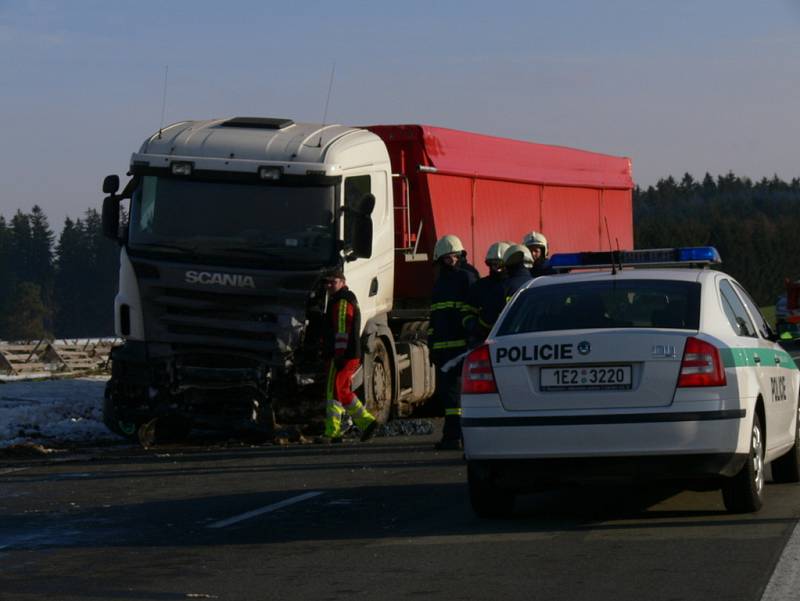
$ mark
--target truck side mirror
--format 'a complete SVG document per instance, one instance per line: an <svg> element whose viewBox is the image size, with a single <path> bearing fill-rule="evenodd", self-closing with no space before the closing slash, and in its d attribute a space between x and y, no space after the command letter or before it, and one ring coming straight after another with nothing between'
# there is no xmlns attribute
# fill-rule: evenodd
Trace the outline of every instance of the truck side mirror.
<svg viewBox="0 0 800 601"><path fill-rule="evenodd" d="M374 195L370 193L367 193L356 202L352 203L355 205L350 209L365 217L370 217L374 209L376 200Z"/></svg>
<svg viewBox="0 0 800 601"><path fill-rule="evenodd" d="M375 195L368 193L356 200L350 200L345 208L345 246L348 260L354 260L358 258L370 258L372 253L373 226L371 216L375 206Z"/></svg>
<svg viewBox="0 0 800 601"><path fill-rule="evenodd" d="M109 175L104 178L102 189L103 193L107 194L112 195L116 194L119 189L120 183L119 177L116 175Z"/></svg>
<svg viewBox="0 0 800 601"><path fill-rule="evenodd" d="M359 258L370 258L372 253L373 226L371 218L368 216L358 215L353 220L353 227L350 238L350 244L354 257Z"/></svg>
<svg viewBox="0 0 800 601"><path fill-rule="evenodd" d="M105 198L103 202L102 213L102 223L103 233L106 237L119 242L120 199L112 195Z"/></svg>

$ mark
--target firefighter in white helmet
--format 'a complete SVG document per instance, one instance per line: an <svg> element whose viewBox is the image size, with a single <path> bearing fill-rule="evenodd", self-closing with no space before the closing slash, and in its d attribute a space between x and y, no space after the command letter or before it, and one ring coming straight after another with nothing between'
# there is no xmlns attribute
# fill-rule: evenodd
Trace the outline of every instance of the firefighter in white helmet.
<svg viewBox="0 0 800 601"><path fill-rule="evenodd" d="M485 258L485 263L489 269L489 274L473 284L469 291L468 302L468 314L465 318L464 324L468 334L468 341L470 348L484 341L504 306L504 283L506 276L503 260L503 256L510 244L502 241L493 243L488 249Z"/></svg>
<svg viewBox="0 0 800 601"><path fill-rule="evenodd" d="M550 267L548 259L548 243L547 239L543 233L535 231L531 231L524 236L523 241L524 246L526 246L530 252L533 260L533 266L530 270L532 277L537 277L543 275L549 275L556 272Z"/></svg>
<svg viewBox="0 0 800 601"><path fill-rule="evenodd" d="M430 327L428 331L428 342L431 353L431 359L437 368L436 389L437 398L444 405L445 421L441 440L436 447L440 449L461 449L460 402L460 366L452 366L446 371L441 370L444 365L465 352L467 348L466 332L463 324L464 318L467 314L467 296L470 287L475 280L473 275L459 266L464 248L459 238L454 235L446 235L437 241L434 248L433 258L439 272L432 291L430 313Z"/></svg>
<svg viewBox="0 0 800 601"><path fill-rule="evenodd" d="M507 278L504 283L504 301L506 302L513 296L515 292L532 279L530 271L534 265L534 261L530 252L526 246L518 244L513 244L506 249L503 259L506 268Z"/></svg>

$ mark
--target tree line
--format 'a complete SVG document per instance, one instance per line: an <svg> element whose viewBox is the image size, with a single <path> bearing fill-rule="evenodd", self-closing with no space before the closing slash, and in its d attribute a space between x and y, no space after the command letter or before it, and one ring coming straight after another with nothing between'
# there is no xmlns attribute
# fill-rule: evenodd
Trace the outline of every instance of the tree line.
<svg viewBox="0 0 800 601"><path fill-rule="evenodd" d="M688 173L679 181L670 176L645 189L637 187L633 194L634 238L636 248L713 245L720 251L723 261L720 268L742 282L760 306L771 305L782 291L784 277L800 278L800 177L787 182L775 177L755 182L731 173L714 177L707 173L700 181ZM0 340L32 339L50 336L68 338L110 336L114 331L113 300L116 293L120 247L103 236L101 217L95 209L88 209L80 219L67 218L57 240L42 209L35 205L28 214L18 210L8 221L0 214Z"/></svg>
<svg viewBox="0 0 800 601"><path fill-rule="evenodd" d="M713 245L719 250L723 263L718 268L740 281L760 306L772 305L783 290L785 277L800 278L800 177L787 182L775 177L755 182L745 177L739 177L731 173L714 178L708 173L699 181L687 173L679 182L670 176L643 190L636 187L633 197L634 223L634 239L636 248L653 248Z"/></svg>
<svg viewBox="0 0 800 601"><path fill-rule="evenodd" d="M88 209L82 218L74 220L67 218L57 240L42 209L35 205L28 214L18 210L8 221L0 214L0 340L36 339L46 337L70 338L112 336L114 331L113 300L116 293L119 258L119 246L102 235L102 219L95 209Z"/></svg>

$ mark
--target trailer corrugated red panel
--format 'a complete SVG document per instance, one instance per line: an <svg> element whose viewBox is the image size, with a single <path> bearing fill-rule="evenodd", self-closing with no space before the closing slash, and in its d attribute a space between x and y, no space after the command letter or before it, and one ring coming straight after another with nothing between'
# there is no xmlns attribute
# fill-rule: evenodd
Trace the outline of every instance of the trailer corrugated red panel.
<svg viewBox="0 0 800 601"><path fill-rule="evenodd" d="M484 273L483 256L489 245L500 240L519 242L525 233L533 229L541 231L549 238L551 252L608 249L610 237L612 247L633 248L631 159L569 148L533 143L422 125L375 125L367 128L382 138L387 145L395 174L396 240L398 248L418 247L418 252L431 256L436 239L447 234L457 234L468 250L471 262ZM433 280L431 262L405 262L400 257L396 264L395 297L399 299L427 299ZM421 231L420 241L416 240L417 231Z"/></svg>

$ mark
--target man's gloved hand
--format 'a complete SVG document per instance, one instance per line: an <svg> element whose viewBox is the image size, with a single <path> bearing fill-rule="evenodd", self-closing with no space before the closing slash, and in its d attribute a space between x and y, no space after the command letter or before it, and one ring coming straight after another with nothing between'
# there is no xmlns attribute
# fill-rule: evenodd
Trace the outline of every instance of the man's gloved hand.
<svg viewBox="0 0 800 601"><path fill-rule="evenodd" d="M344 368L345 364L347 363L347 359L342 356L338 356L334 358L334 365L336 369L336 370L340 370Z"/></svg>

